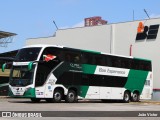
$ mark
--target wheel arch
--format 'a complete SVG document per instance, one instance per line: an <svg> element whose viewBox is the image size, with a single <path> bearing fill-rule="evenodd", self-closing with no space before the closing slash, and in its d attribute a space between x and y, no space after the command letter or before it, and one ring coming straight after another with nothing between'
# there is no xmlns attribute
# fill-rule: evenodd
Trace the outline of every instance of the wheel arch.
<svg viewBox="0 0 160 120"><path fill-rule="evenodd" d="M129 90L125 90L123 94L123 102L128 103L130 102L131 96L131 91Z"/></svg>
<svg viewBox="0 0 160 120"><path fill-rule="evenodd" d="M77 95L78 89L75 87L71 87L67 90L69 91L70 90L74 90L76 93Z"/></svg>
<svg viewBox="0 0 160 120"><path fill-rule="evenodd" d="M140 91L138 90L133 90L133 93L138 93L140 96Z"/></svg>
<svg viewBox="0 0 160 120"><path fill-rule="evenodd" d="M140 99L140 94L142 94L138 91L140 90L135 90L132 92L131 101L134 102L138 102ZM137 94L137 99L134 98L134 95Z"/></svg>
<svg viewBox="0 0 160 120"><path fill-rule="evenodd" d="M129 90L125 90L123 94L123 96L125 92L128 92L130 95L131 98L131 91Z"/></svg>
<svg viewBox="0 0 160 120"><path fill-rule="evenodd" d="M65 92L65 91L63 87L61 87L59 86L55 88L54 91L57 90L63 91L62 92L64 96Z"/></svg>

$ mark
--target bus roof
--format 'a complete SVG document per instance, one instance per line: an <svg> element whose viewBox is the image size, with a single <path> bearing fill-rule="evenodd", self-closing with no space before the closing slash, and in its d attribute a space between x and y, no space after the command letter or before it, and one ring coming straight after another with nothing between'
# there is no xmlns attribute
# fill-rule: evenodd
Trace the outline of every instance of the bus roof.
<svg viewBox="0 0 160 120"><path fill-rule="evenodd" d="M119 57L132 58L139 60L150 61L152 60L141 58L139 58L131 56L127 56L114 54L109 53L101 52L90 50L80 49L67 47L59 45L55 45L43 44L37 44L35 45L31 45L23 47L24 48L37 47L43 47L41 48L52 47L63 48L77 50L85 52L94 53L98 54L111 55Z"/></svg>

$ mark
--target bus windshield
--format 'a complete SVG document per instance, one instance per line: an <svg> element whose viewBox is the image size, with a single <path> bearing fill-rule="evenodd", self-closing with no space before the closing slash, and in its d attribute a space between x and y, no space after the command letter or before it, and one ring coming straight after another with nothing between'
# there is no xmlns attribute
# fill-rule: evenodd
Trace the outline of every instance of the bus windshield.
<svg viewBox="0 0 160 120"><path fill-rule="evenodd" d="M37 60L37 58L41 49L41 47L36 47L32 48L24 48L19 51L15 59L16 62L21 62L24 61L22 62L28 61L32 61Z"/></svg>
<svg viewBox="0 0 160 120"><path fill-rule="evenodd" d="M25 86L29 85L33 83L33 77L35 66L33 66L33 68L30 72L27 67L29 66L14 66L11 72L10 79L9 85L10 84L12 86Z"/></svg>

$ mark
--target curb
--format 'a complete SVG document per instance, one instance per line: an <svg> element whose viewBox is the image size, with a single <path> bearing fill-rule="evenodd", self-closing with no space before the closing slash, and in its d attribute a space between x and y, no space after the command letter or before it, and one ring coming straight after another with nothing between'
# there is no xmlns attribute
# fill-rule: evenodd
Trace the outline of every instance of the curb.
<svg viewBox="0 0 160 120"><path fill-rule="evenodd" d="M142 101L138 102L131 102L129 103L136 104L147 104L145 105L149 104L153 104L160 105L160 101Z"/></svg>

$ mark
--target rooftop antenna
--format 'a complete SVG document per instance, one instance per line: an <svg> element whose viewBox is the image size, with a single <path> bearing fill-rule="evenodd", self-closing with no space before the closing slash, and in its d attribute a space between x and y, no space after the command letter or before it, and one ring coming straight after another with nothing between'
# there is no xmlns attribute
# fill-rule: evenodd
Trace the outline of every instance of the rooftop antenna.
<svg viewBox="0 0 160 120"><path fill-rule="evenodd" d="M150 19L150 18L146 10L144 8L144 11L149 19Z"/></svg>
<svg viewBox="0 0 160 120"><path fill-rule="evenodd" d="M133 11L133 22L135 20L134 9Z"/></svg>
<svg viewBox="0 0 160 120"><path fill-rule="evenodd" d="M58 26L57 26L55 21L53 19L53 22L57 30L58 30Z"/></svg>

